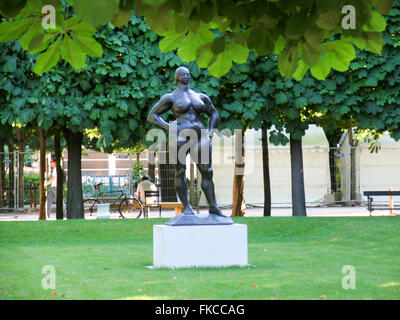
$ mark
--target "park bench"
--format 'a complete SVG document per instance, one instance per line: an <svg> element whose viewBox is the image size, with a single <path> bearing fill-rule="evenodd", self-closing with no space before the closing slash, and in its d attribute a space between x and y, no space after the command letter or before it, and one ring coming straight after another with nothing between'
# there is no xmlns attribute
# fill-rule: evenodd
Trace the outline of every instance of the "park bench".
<svg viewBox="0 0 400 320"><path fill-rule="evenodd" d="M182 209L183 207L182 203L178 202L161 202L158 204L162 207L161 208L175 209L175 215L182 213ZM103 200L107 203L111 203L118 198L116 197L103 197ZM117 203L109 207L115 209L119 207L119 203ZM124 204L122 204L122 209L124 206Z"/></svg>
<svg viewBox="0 0 400 320"><path fill-rule="evenodd" d="M373 204L373 197L376 196L390 196L388 197L395 196L400 196L400 191L364 191L364 196L367 196L368 205L368 209L371 216L372 211L377 210L387 210L400 209L400 207L396 207L390 206L392 205L386 206L374 207Z"/></svg>
<svg viewBox="0 0 400 320"><path fill-rule="evenodd" d="M182 203L178 202L160 202L161 208L174 208L175 210L175 215L182 213L182 209L183 207Z"/></svg>
<svg viewBox="0 0 400 320"><path fill-rule="evenodd" d="M183 207L182 203L178 202L160 202L159 204L163 210L163 208L170 209L175 209L175 215L182 213L182 209ZM106 202L110 200L111 203L111 199L105 198L104 199ZM115 205L111 207L116 207L120 205L118 204ZM122 209L124 206L124 204L122 204ZM115 200L115 199L116 198L112 199Z"/></svg>
<svg viewBox="0 0 400 320"><path fill-rule="evenodd" d="M145 199L144 204L143 202L145 213L147 209L147 208L156 207L160 209L159 213L161 218L161 210L164 208L174 208L175 210L175 215L181 214L183 206L182 203L178 202L165 202L159 201L159 191L145 191ZM147 203L148 198L152 199L150 198L157 199Z"/></svg>

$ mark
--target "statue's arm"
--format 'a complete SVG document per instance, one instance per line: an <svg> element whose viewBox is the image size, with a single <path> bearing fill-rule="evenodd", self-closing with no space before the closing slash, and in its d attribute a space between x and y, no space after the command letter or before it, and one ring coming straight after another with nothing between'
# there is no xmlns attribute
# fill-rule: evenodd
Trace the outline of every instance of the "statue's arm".
<svg viewBox="0 0 400 320"><path fill-rule="evenodd" d="M205 112L210 116L209 121L209 132L211 133L213 129L216 129L218 125L219 121L219 115L217 110L216 109L208 96L204 94L202 94L201 97L203 101L205 104Z"/></svg>
<svg viewBox="0 0 400 320"><path fill-rule="evenodd" d="M173 104L171 95L169 94L165 94L160 100L160 101L155 104L149 113L147 119L147 121L160 128L168 131L169 127L169 124L160 117L161 115L171 109Z"/></svg>

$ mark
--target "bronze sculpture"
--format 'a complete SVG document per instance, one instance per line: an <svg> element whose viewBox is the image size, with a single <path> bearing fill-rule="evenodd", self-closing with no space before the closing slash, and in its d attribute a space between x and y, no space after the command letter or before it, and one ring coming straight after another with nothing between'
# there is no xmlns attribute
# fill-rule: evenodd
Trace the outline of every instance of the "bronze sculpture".
<svg viewBox="0 0 400 320"><path fill-rule="evenodd" d="M217 128L219 117L218 112L208 96L202 93L198 93L190 89L189 85L190 77L190 73L188 69L184 67L179 67L175 73L175 78L174 82L176 86L175 90L162 96L160 100L153 106L147 118L149 122L164 130L169 131L170 135L170 145L174 146L173 151L176 160L175 167L175 189L183 205L183 215L188 216L195 215L194 211L189 202L187 191L187 185L185 177L186 167L186 162L178 157L182 150L186 158L186 149L181 149L193 140L190 149L190 153L200 172L202 177L201 187L209 205L209 210L210 216L219 217L225 217L217 205L215 197L211 156L211 142L210 135L213 129ZM170 110L177 119L170 124L163 120L160 116ZM209 122L209 129L205 128L199 119L202 113L206 113L210 117ZM185 131L191 135L193 139L186 138L182 135ZM230 218L228 223L232 223ZM198 161L201 159L206 161Z"/></svg>

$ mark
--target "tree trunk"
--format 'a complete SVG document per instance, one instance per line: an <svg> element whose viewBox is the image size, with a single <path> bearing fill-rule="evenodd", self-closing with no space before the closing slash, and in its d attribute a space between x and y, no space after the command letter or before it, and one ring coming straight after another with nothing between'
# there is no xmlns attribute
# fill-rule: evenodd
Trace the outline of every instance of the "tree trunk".
<svg viewBox="0 0 400 320"><path fill-rule="evenodd" d="M323 127L324 132L329 144L329 160L330 178L331 192L337 192L338 190L338 185L336 177L337 169L336 163L335 160L335 153L337 150L337 146L343 133L341 129L337 129L327 126L329 127Z"/></svg>
<svg viewBox="0 0 400 320"><path fill-rule="evenodd" d="M331 147L330 146L329 153L329 163L330 177L331 191L332 193L337 192L336 170L335 155L335 149Z"/></svg>
<svg viewBox="0 0 400 320"><path fill-rule="evenodd" d="M66 138L68 146L68 165L67 194L67 219L84 219L83 197L82 190L81 160L82 148L83 136L82 132L74 133L67 128L64 132L64 137Z"/></svg>
<svg viewBox="0 0 400 320"><path fill-rule="evenodd" d="M15 152L14 143L12 139L9 139L8 143L9 159L9 172L8 195L8 204L9 208L14 208L15 186L15 165L14 156Z"/></svg>
<svg viewBox="0 0 400 320"><path fill-rule="evenodd" d="M0 208L3 208L4 206L4 198L5 180L5 176L4 157L4 141L1 137L0 139Z"/></svg>
<svg viewBox="0 0 400 320"><path fill-rule="evenodd" d="M304 175L303 170L302 140L290 137L290 146L291 162L292 198L292 216L307 216L306 210L305 199Z"/></svg>
<svg viewBox="0 0 400 320"><path fill-rule="evenodd" d="M348 129L348 136L350 148L350 193L351 201L357 201L358 199L357 187L356 180L356 152L359 140L354 139L352 129Z"/></svg>
<svg viewBox="0 0 400 320"><path fill-rule="evenodd" d="M54 136L54 149L56 165L57 177L56 200L56 219L59 220L63 220L64 216L63 203L63 194L64 174L63 169L61 165L62 156L61 141L61 134L57 132Z"/></svg>
<svg viewBox="0 0 400 320"><path fill-rule="evenodd" d="M269 155L268 140L267 127L263 122L262 131L262 148L263 170L263 176L264 198L264 207L263 216L271 216L271 187L270 183L269 160Z"/></svg>
<svg viewBox="0 0 400 320"><path fill-rule="evenodd" d="M245 129L235 131L234 139L235 147L235 161L233 187L233 197L232 212L232 216L243 216L246 210L244 196L244 173L245 165L244 156L245 158L244 149L244 141Z"/></svg>
<svg viewBox="0 0 400 320"><path fill-rule="evenodd" d="M46 157L46 152L47 134L45 130L41 129L40 130L40 158L39 162L40 166L40 174L39 193L40 203L39 220L46 220L46 195L44 183L45 183L45 179Z"/></svg>
<svg viewBox="0 0 400 320"><path fill-rule="evenodd" d="M17 135L18 147L19 154L18 161L19 161L18 166L18 179L19 191L18 189L19 195L19 205L18 203L19 208L24 208L24 196L25 192L24 179L24 155L25 157L26 144L25 133L23 128L19 128L17 131Z"/></svg>

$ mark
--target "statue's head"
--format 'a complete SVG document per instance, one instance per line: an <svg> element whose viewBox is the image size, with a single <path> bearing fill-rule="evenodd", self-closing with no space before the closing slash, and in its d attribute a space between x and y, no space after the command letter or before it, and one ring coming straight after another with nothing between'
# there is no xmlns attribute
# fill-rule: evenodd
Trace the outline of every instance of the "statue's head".
<svg viewBox="0 0 400 320"><path fill-rule="evenodd" d="M175 73L174 84L177 85L179 84L177 83L188 84L190 80L190 74L189 70L185 67L180 67L178 68L177 68Z"/></svg>

